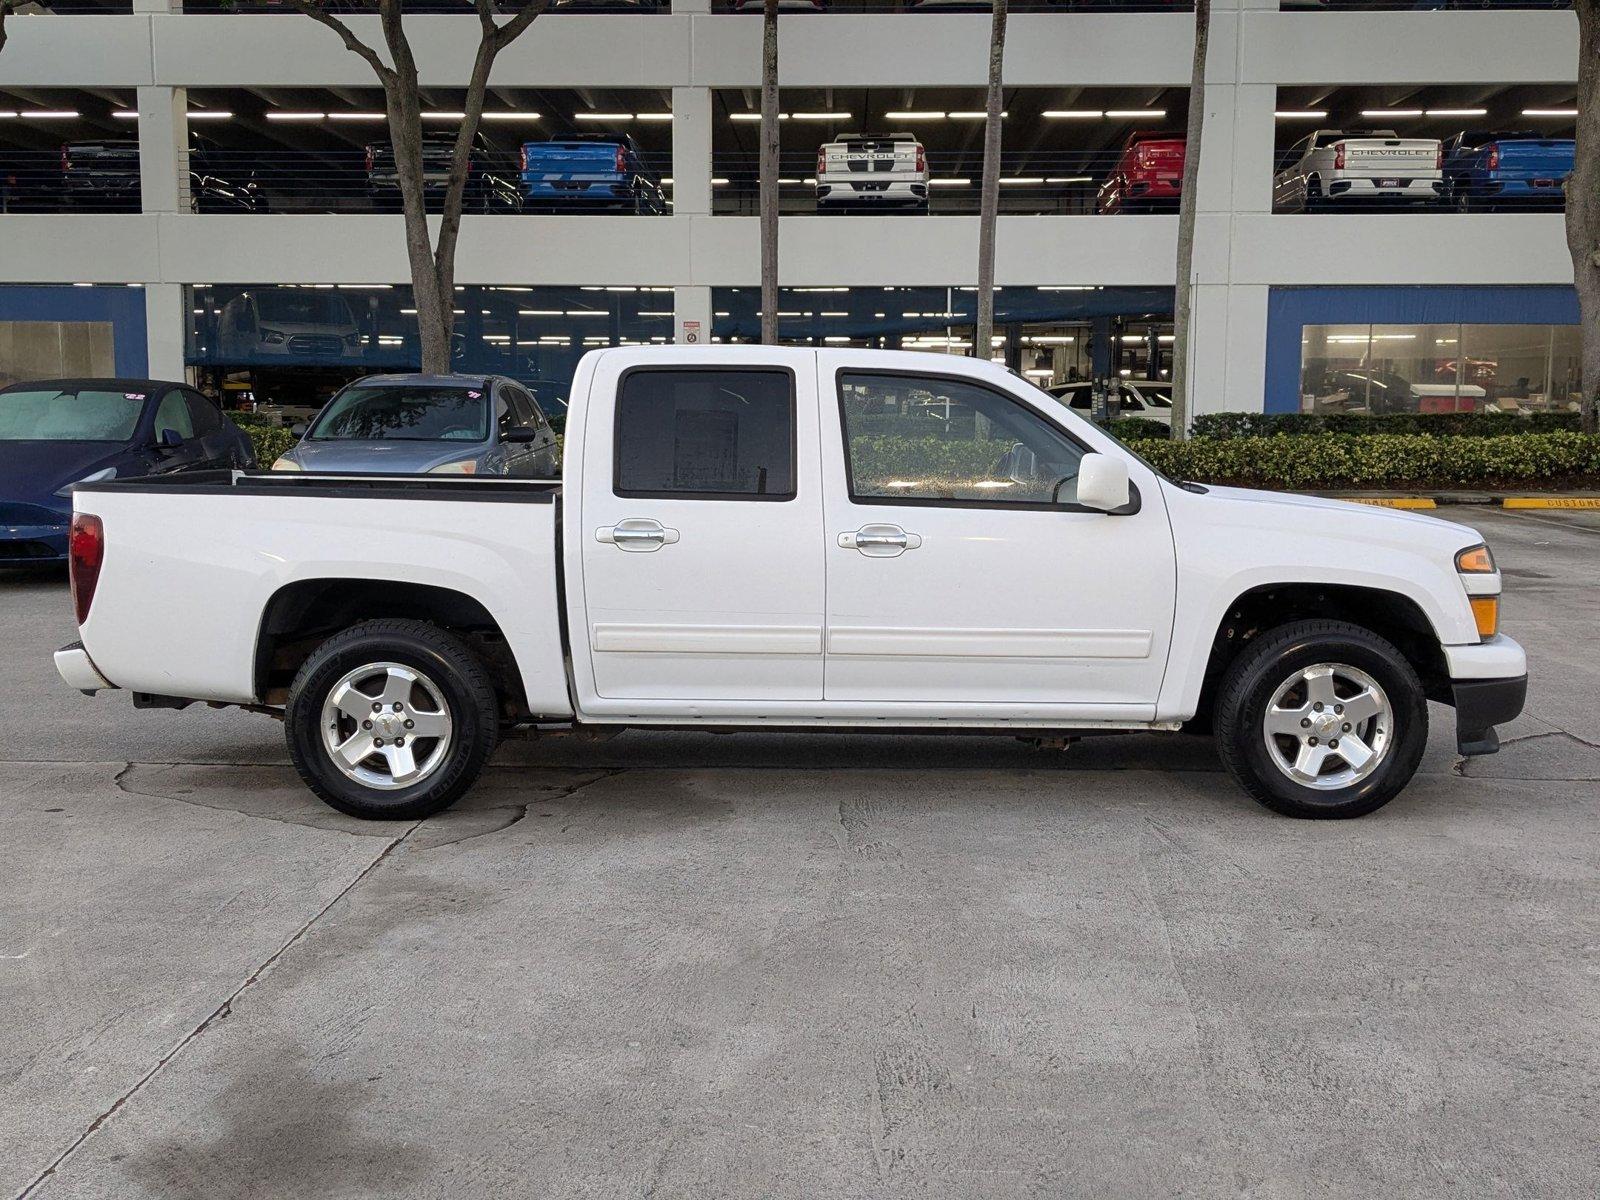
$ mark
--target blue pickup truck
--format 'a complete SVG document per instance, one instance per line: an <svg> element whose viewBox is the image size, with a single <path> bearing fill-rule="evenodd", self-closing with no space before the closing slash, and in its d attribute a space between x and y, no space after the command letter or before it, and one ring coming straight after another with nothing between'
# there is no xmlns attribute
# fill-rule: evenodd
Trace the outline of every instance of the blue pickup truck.
<svg viewBox="0 0 1600 1200"><path fill-rule="evenodd" d="M1463 211L1489 211L1502 204L1543 204L1560 207L1564 202L1564 185L1574 166L1574 139L1543 137L1533 131L1463 131L1445 143L1443 169L1448 197Z"/></svg>
<svg viewBox="0 0 1600 1200"><path fill-rule="evenodd" d="M523 211L569 211L573 209L608 208L655 216L667 212L659 176L649 168L633 139L625 134L577 134L545 141L526 142L521 148L520 167Z"/></svg>

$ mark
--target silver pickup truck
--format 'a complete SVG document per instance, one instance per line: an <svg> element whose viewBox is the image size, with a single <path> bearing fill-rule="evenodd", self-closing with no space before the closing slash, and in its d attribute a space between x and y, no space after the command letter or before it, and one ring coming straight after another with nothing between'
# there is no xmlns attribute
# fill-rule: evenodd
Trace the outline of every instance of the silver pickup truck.
<svg viewBox="0 0 1600 1200"><path fill-rule="evenodd" d="M1320 129L1303 139L1285 154L1286 166L1275 176L1273 194L1274 212L1305 212L1364 200L1397 204L1430 204L1440 202L1444 194L1442 144L1438 139L1402 138L1390 129L1352 130Z"/></svg>

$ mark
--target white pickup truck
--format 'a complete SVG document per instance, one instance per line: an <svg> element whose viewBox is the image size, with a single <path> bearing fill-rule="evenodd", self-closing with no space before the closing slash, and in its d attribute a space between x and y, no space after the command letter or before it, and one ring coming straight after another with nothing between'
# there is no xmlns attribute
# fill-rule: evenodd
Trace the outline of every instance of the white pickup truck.
<svg viewBox="0 0 1600 1200"><path fill-rule="evenodd" d="M1391 130L1352 130L1322 129L1307 136L1284 154L1285 166L1274 178L1274 211L1303 212L1365 200L1394 204L1439 204L1445 193L1442 144L1438 139L1401 138Z"/></svg>
<svg viewBox="0 0 1600 1200"><path fill-rule="evenodd" d="M583 357L572 386L563 482L241 473L79 485L69 552L82 641L56 653L59 674L79 690L129 689L137 706L178 708L195 701L263 708L284 718L291 757L307 784L332 806L363 817L412 818L442 810L470 787L503 732L583 726L934 732L974 729L1055 738L1123 731L1214 729L1224 763L1249 793L1278 812L1307 817L1357 816L1388 802L1415 773L1427 736L1428 698L1454 705L1461 752L1495 750L1495 726L1520 712L1527 682L1524 651L1496 628L1501 577L1475 531L1431 518L1327 500L1174 482L1032 384L987 361L876 350L680 346L597 350Z"/></svg>

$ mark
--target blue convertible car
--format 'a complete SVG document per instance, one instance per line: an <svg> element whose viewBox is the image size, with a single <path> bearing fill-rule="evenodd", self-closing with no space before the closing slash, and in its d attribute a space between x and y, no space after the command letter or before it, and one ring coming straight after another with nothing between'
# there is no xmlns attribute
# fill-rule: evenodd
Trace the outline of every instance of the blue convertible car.
<svg viewBox="0 0 1600 1200"><path fill-rule="evenodd" d="M0 390L0 566L64 560L72 505L70 489L74 483L187 470L254 467L252 442L205 395L180 383L127 379L80 379L17 384Z"/></svg>

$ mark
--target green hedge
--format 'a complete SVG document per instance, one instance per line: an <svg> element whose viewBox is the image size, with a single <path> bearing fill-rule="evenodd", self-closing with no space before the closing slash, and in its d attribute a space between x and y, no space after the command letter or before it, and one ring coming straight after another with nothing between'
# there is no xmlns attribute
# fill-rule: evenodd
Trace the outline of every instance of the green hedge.
<svg viewBox="0 0 1600 1200"><path fill-rule="evenodd" d="M299 439L286 428L239 420L235 417L236 423L249 438L254 446L259 469L269 469L275 460L294 446Z"/></svg>
<svg viewBox="0 0 1600 1200"><path fill-rule="evenodd" d="M1310 434L1395 434L1440 436L1499 437L1508 435L1579 431L1579 414L1570 412L1531 413L1527 416L1482 412L1438 414L1403 413L1374 416L1347 414L1265 413L1229 413L1203 414L1194 418L1190 429L1195 436L1215 439Z"/></svg>
<svg viewBox="0 0 1600 1200"><path fill-rule="evenodd" d="M1349 435L1332 434L1194 438L1184 442L1148 442L1138 447L1145 457L1174 478L1252 487L1298 490L1335 490L1556 489L1600 487L1600 437L1564 431L1500 436Z"/></svg>

